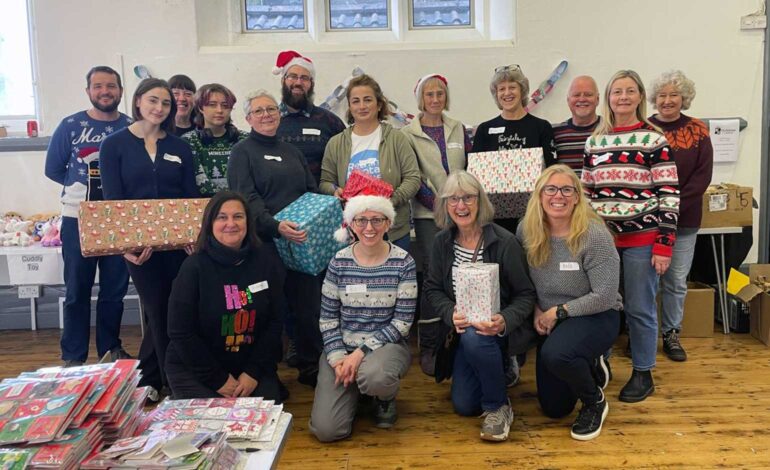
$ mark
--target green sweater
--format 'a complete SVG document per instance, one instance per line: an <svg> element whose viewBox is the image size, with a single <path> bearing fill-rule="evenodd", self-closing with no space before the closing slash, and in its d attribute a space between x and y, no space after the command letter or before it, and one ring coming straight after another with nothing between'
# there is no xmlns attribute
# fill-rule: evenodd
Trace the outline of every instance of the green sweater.
<svg viewBox="0 0 770 470"><path fill-rule="evenodd" d="M420 173L415 154L406 136L395 130L387 123L381 123L382 129L382 139L379 146L379 153L378 158L382 179L392 185L394 190L391 200L396 211L396 218L388 234L390 240L395 241L409 234L409 201L416 194L421 182ZM323 158L319 188L321 193L333 195L336 189L346 184L348 167L350 163L352 143L352 126L341 133L334 136L327 144Z"/></svg>

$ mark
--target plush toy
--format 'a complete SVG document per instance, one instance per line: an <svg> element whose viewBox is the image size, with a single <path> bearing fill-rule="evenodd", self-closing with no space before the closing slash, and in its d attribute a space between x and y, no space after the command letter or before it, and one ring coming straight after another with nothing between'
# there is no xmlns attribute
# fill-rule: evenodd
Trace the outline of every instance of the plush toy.
<svg viewBox="0 0 770 470"><path fill-rule="evenodd" d="M31 232L30 234L35 242L39 242L42 238L44 234L44 228L46 223L52 220L59 215L56 213L37 213L39 214L34 214L27 219L32 221Z"/></svg>
<svg viewBox="0 0 770 470"><path fill-rule="evenodd" d="M32 240L31 236L24 231L19 231L15 232L7 233L6 236L11 235L5 239L2 246L20 246L24 247L28 246L32 244Z"/></svg>
<svg viewBox="0 0 770 470"><path fill-rule="evenodd" d="M45 223L43 231L43 236L41 240L41 245L47 247L52 247L61 246L62 244L60 236L60 230L61 218L57 216L51 220Z"/></svg>

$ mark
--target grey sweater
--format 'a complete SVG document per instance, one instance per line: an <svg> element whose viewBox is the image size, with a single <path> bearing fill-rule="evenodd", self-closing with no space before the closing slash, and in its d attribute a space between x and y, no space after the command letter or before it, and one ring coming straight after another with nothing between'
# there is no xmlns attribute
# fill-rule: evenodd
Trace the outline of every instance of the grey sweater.
<svg viewBox="0 0 770 470"><path fill-rule="evenodd" d="M551 237L551 257L540 267L530 267L530 277L536 289L538 305L543 312L558 304L566 304L569 317L595 314L611 309L622 310L622 299L618 290L620 273L619 257L612 236L603 224L592 223L589 228L583 249L574 257L563 238ZM522 226L518 225L517 236L526 250L526 240L523 239Z"/></svg>

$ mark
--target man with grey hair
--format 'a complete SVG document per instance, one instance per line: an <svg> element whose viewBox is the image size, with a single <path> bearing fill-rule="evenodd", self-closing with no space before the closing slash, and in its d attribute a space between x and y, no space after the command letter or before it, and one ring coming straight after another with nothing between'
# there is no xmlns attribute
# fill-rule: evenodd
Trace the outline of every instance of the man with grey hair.
<svg viewBox="0 0 770 470"><path fill-rule="evenodd" d="M596 82L592 77L583 75L574 78L570 85L567 96L567 103L572 115L569 119L553 126L554 136L558 163L565 164L571 168L580 176L583 165L583 155L586 140L593 132L602 119L595 113L599 103L599 92Z"/></svg>

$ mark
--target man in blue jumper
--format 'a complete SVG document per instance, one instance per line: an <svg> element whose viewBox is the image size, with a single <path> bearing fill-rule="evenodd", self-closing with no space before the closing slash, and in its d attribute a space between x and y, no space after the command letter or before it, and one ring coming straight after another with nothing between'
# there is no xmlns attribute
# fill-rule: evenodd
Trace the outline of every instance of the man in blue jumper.
<svg viewBox="0 0 770 470"><path fill-rule="evenodd" d="M46 156L45 176L63 186L61 198L62 208L61 238L66 290L64 306L64 330L60 341L65 367L83 365L88 357L90 329L91 297L97 266L99 270L99 289L96 311L96 347L100 358L108 353L111 360L131 358L122 347L120 332L123 309L123 299L127 291L128 272L122 256L82 257L78 229L79 203L83 201L102 200L102 194L99 164L99 146L106 136L129 125L130 118L117 110L120 103L123 90L119 74L108 66L97 66L88 71L86 92L92 105L89 109L64 118L52 136Z"/></svg>

